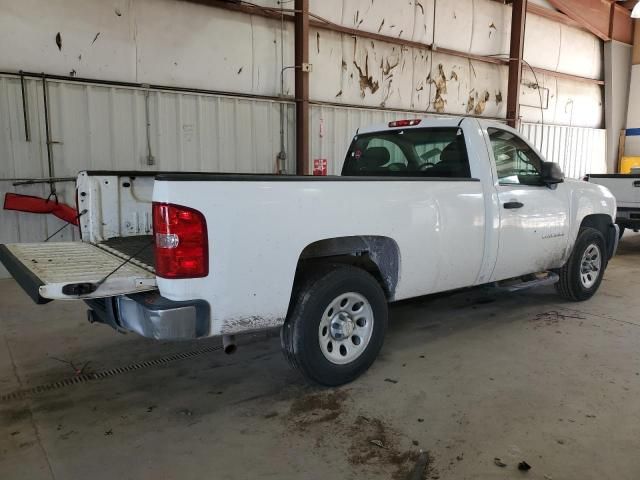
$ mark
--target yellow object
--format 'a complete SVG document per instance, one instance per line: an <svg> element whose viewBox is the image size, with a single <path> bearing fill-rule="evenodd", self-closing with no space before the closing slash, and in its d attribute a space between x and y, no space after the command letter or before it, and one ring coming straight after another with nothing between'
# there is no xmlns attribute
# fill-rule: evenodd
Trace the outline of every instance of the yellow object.
<svg viewBox="0 0 640 480"><path fill-rule="evenodd" d="M622 173L626 174L631 173L631 168L640 168L640 156L623 156L620 162L619 173Z"/></svg>

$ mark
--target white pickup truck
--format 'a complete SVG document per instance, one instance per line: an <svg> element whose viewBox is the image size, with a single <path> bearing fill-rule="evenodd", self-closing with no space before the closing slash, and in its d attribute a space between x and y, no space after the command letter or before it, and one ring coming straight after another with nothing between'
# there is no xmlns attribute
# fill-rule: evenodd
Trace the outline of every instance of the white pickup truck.
<svg viewBox="0 0 640 480"><path fill-rule="evenodd" d="M399 121L358 130L348 150L341 176L317 177L192 173L80 172L77 182L78 208L83 242L67 243L10 244L0 247L0 260L34 300L81 299L88 303L90 320L157 339L184 339L219 336L230 345L234 334L278 326L287 358L308 378L323 385L337 385L353 380L371 365L382 346L387 324L388 302L489 283L516 288L554 282L559 293L572 301L586 300L596 292L618 241L615 199L606 188L586 182L565 180L557 165L544 161L539 153L514 130L503 125L471 118L443 118Z"/></svg>
<svg viewBox="0 0 640 480"><path fill-rule="evenodd" d="M617 213L616 222L620 229L620 236L621 238L626 228L636 231L640 230L640 173L632 173L630 174L592 174L587 176L586 180L593 183L604 186L613 194L617 202Z"/></svg>

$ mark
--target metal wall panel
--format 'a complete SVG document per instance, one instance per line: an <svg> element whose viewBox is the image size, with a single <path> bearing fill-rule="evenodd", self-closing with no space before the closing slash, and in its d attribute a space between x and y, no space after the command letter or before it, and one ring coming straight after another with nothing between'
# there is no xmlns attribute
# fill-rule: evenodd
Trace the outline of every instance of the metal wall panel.
<svg viewBox="0 0 640 480"><path fill-rule="evenodd" d="M398 119L422 118L424 115L384 110L341 107L334 106L312 105L310 116L311 125L310 129L311 159L327 159L328 175L339 175L344 161L346 152L357 129L372 124L388 122Z"/></svg>
<svg viewBox="0 0 640 480"><path fill-rule="evenodd" d="M280 149L280 102L214 95L179 93L66 82L48 81L49 108L53 157L56 176L74 176L82 169L211 171L216 172L273 173L277 171L276 157ZM49 185L19 186L14 188L8 178L35 178L48 176L44 128L42 84L39 80L27 80L28 112L32 138L28 143L25 137L20 81L17 77L0 76L0 197L8 191L47 197ZM41 241L65 224L52 216L0 211L0 243ZM285 102L285 137L288 156L287 170L292 173L295 168L294 104ZM75 205L74 183L58 184L59 201ZM149 166L146 132L145 96L149 93L151 149L155 162ZM74 238L76 229L68 226L52 240L69 240ZM0 266L0 276L7 275Z"/></svg>
<svg viewBox="0 0 640 480"><path fill-rule="evenodd" d="M547 161L552 161L559 164L567 177L579 179L588 173L607 173L606 156L606 130L576 127L572 127L523 123L520 129L523 135L527 137L540 151L545 156Z"/></svg>
<svg viewBox="0 0 640 480"><path fill-rule="evenodd" d="M0 44L12 45L0 59L0 69L43 71L56 74L271 96L293 95L293 24L286 22L176 0L48 0L22 0L17 7L15 0L0 0ZM508 67L474 61L438 52L438 48L448 48L475 54L508 56L511 7L492 0L311 0L310 10L336 23L356 29L435 45L435 52L314 29L310 30L310 99L347 105L454 114L470 111L477 115L504 118ZM535 66L593 78L602 77L602 41L590 33L535 15L528 15L524 59ZM558 80L554 78L543 84L557 85L562 105L545 113L545 123L568 124L596 128L602 126L602 88L574 80ZM263 6L291 8L293 4L274 0L257 0ZM536 111L525 107L522 120L536 122ZM54 32L61 32L61 46L56 45ZM549 92L550 103L555 102L553 93ZM531 91L535 82L527 80Z"/></svg>

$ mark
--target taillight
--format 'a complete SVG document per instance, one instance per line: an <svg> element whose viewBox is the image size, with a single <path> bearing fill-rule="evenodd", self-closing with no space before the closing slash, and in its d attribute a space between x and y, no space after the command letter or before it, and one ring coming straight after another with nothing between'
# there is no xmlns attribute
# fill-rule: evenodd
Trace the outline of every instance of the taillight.
<svg viewBox="0 0 640 480"><path fill-rule="evenodd" d="M208 241L206 221L202 213L190 208L178 205L153 202L153 228L155 236L155 245L156 275L164 278L177 279L204 277L208 275Z"/></svg>
<svg viewBox="0 0 640 480"><path fill-rule="evenodd" d="M408 120L400 120L389 122L388 126L389 128L400 127L414 126L419 124L421 123L421 119L414 119Z"/></svg>

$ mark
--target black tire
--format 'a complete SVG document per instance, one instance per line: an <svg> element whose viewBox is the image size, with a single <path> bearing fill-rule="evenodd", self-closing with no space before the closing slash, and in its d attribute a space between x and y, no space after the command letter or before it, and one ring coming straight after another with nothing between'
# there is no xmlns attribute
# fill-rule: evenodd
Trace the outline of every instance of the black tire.
<svg viewBox="0 0 640 480"><path fill-rule="evenodd" d="M580 229L577 239L570 257L566 264L559 271L560 280L556 284L556 289L559 294L565 298L572 301L583 301L592 297L598 289L602 281L607 264L607 253L606 243L604 237L600 231L593 228L586 227ZM599 249L601 261L601 265L599 269L592 285L585 286L582 279L582 262L585 251L594 245Z"/></svg>
<svg viewBox="0 0 640 480"><path fill-rule="evenodd" d="M293 366L300 370L308 380L326 386L338 386L352 381L365 372L375 360L382 346L387 326L388 308L386 297L384 292L374 277L362 269L347 265L335 265L304 276L295 290L288 316L281 332L282 347L286 357ZM339 297L353 292L367 300L372 317L369 341L361 347L358 357L346 364L335 364L327 358L321 347L321 325L327 309Z"/></svg>
<svg viewBox="0 0 640 480"><path fill-rule="evenodd" d="M619 241L623 237L626 227L623 226L619 226Z"/></svg>

